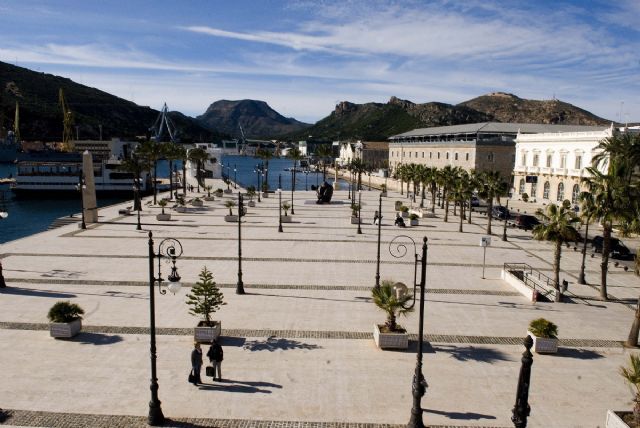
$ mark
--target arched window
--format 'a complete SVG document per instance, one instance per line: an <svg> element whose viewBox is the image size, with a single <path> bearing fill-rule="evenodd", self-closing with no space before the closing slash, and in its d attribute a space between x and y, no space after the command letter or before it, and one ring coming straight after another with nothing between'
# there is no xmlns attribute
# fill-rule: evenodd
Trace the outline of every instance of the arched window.
<svg viewBox="0 0 640 428"><path fill-rule="evenodd" d="M562 202L564 199L564 185L561 181L558 185L557 190L557 198L556 198L558 202Z"/></svg>
<svg viewBox="0 0 640 428"><path fill-rule="evenodd" d="M580 186L578 184L574 184L572 191L572 202L573 204L577 204L579 201L580 190Z"/></svg>
<svg viewBox="0 0 640 428"><path fill-rule="evenodd" d="M520 179L519 184L519 193L522 194L525 192L525 181L524 179Z"/></svg>
<svg viewBox="0 0 640 428"><path fill-rule="evenodd" d="M544 183L543 192L543 199L549 199L550 185L550 184L548 181Z"/></svg>
<svg viewBox="0 0 640 428"><path fill-rule="evenodd" d="M531 193L530 197L532 198L536 198L537 194L537 184L538 183L534 182L532 183L531 184Z"/></svg>

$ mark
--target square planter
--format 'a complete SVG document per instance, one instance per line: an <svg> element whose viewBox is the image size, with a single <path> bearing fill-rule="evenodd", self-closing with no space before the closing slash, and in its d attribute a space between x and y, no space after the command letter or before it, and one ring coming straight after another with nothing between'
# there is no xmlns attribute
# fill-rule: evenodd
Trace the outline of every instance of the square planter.
<svg viewBox="0 0 640 428"><path fill-rule="evenodd" d="M214 195L220 198L221 197L223 196L223 192L216 192Z"/></svg>
<svg viewBox="0 0 640 428"><path fill-rule="evenodd" d="M224 218L225 222L238 222L238 216L236 215L225 215Z"/></svg>
<svg viewBox="0 0 640 428"><path fill-rule="evenodd" d="M229 189L225 189L224 192L226 194L232 194L233 192L233 190Z"/></svg>
<svg viewBox="0 0 640 428"><path fill-rule="evenodd" d="M292 216L290 215L282 215L281 218L281 222L284 223L291 223L292 221Z"/></svg>
<svg viewBox="0 0 640 428"><path fill-rule="evenodd" d="M255 201L249 201L248 204L249 207L255 207L256 205Z"/></svg>
<svg viewBox="0 0 640 428"><path fill-rule="evenodd" d="M528 335L532 337L533 341L533 351L537 353L557 353L558 345L558 339L545 338L537 337L532 333L528 330Z"/></svg>
<svg viewBox="0 0 640 428"><path fill-rule="evenodd" d="M193 200L192 202L191 200L191 205L194 207L203 207L203 201L201 200Z"/></svg>
<svg viewBox="0 0 640 428"><path fill-rule="evenodd" d="M618 412L611 410L607 410L606 422L605 423L605 428L629 428L628 424L624 422L621 415L623 414L632 413L630 412L622 412L618 411Z"/></svg>
<svg viewBox="0 0 640 428"><path fill-rule="evenodd" d="M269 197L269 193L267 192L263 192L262 195L263 198L267 198Z"/></svg>
<svg viewBox="0 0 640 428"><path fill-rule="evenodd" d="M359 218L357 217L351 216L351 224L358 224L359 222Z"/></svg>
<svg viewBox="0 0 640 428"><path fill-rule="evenodd" d="M183 206L179 206L175 208L175 211L179 213L183 213L187 212L187 207Z"/></svg>
<svg viewBox="0 0 640 428"><path fill-rule="evenodd" d="M171 214L169 213L160 213L156 215L156 219L159 221L169 221L171 218Z"/></svg>
<svg viewBox="0 0 640 428"><path fill-rule="evenodd" d="M194 340L199 343L210 343L221 335L221 321L213 321L213 326L205 326L203 321L201 321L198 326L194 328Z"/></svg>
<svg viewBox="0 0 640 428"><path fill-rule="evenodd" d="M50 323L50 336L56 338L71 338L78 334L82 327L81 319L77 319L69 323Z"/></svg>
<svg viewBox="0 0 640 428"><path fill-rule="evenodd" d="M207 196L203 198L205 199L203 200L208 201L213 201L215 200L214 196Z"/></svg>
<svg viewBox="0 0 640 428"><path fill-rule="evenodd" d="M419 224L419 220L417 219L413 219L411 220L410 221L410 226L418 226Z"/></svg>
<svg viewBox="0 0 640 428"><path fill-rule="evenodd" d="M376 346L382 349L386 348L401 349L408 349L408 333L384 333L380 331L380 325L374 323L374 339Z"/></svg>

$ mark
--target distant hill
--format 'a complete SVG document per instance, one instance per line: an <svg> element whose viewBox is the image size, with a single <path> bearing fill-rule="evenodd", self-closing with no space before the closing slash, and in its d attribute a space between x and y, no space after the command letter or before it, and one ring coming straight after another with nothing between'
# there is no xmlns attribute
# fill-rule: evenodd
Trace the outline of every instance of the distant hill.
<svg viewBox="0 0 640 428"><path fill-rule="evenodd" d="M523 99L508 93L496 92L466 101L457 105L470 108L488 115L492 121L519 123L565 124L576 125L606 125L612 123L587 111L570 104L555 99L542 101Z"/></svg>
<svg viewBox="0 0 640 428"><path fill-rule="evenodd" d="M0 127L12 128L16 101L20 103L20 130L22 139L29 141L60 141L62 137L62 112L58 102L59 88L63 89L66 100L74 116L80 139L99 139L99 125L102 125L103 140L114 137L131 138L149 133L148 128L154 124L159 112L148 107L139 106L134 103L109 94L103 91L76 83L69 79L49 74L42 73L0 62L0 119L3 119ZM194 119L177 112L171 112L169 116L176 126L181 142L218 140L221 135L203 127Z"/></svg>
<svg viewBox="0 0 640 428"><path fill-rule="evenodd" d="M549 101L525 100L510 94L495 93L476 98L456 105L434 102L418 104L392 97L388 103L374 103L356 104L345 101L339 103L331 114L304 131L287 135L292 139L302 139L309 134L315 139L333 140L349 138L367 140L384 140L390 136L419 128L491 121L502 122L564 124L597 125L611 123L573 105L556 100Z"/></svg>
<svg viewBox="0 0 640 428"><path fill-rule="evenodd" d="M237 101L219 100L210 105L204 114L195 118L205 127L237 137L241 137L240 124L243 129L246 138L272 138L306 129L311 125L300 122L292 118L287 118L274 111L266 102L246 99Z"/></svg>

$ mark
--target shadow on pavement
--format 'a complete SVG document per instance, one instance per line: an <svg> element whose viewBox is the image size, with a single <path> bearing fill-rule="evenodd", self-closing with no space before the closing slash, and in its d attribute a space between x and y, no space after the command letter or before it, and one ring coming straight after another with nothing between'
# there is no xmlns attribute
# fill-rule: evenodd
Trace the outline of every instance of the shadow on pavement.
<svg viewBox="0 0 640 428"><path fill-rule="evenodd" d="M39 290L31 289L16 287L10 286L12 287L8 287L0 289L0 294L6 294L21 295L35 297L60 298L69 298L78 297L74 294L68 293L55 292L46 290Z"/></svg>
<svg viewBox="0 0 640 428"><path fill-rule="evenodd" d="M242 337L222 336L220 336L219 341L220 345L225 346L229 346L242 347L245 343L246 342L246 338Z"/></svg>
<svg viewBox="0 0 640 428"><path fill-rule="evenodd" d="M215 384L199 384L198 387L200 390L219 391L238 393L262 393L269 394L273 392L266 389L261 389L246 382L241 382L233 383L235 382L230 380L226 380L221 383L219 382ZM282 388L281 384L276 387ZM268 386L273 384L269 384Z"/></svg>
<svg viewBox="0 0 640 428"><path fill-rule="evenodd" d="M422 410L425 412L446 416L450 419L461 420L468 420L491 419L496 419L496 417L492 415L488 415L472 412L451 412L429 409L426 408Z"/></svg>
<svg viewBox="0 0 640 428"><path fill-rule="evenodd" d="M555 355L560 357L581 359L584 360L598 359L603 358L603 355L596 351L588 349L570 348L565 348L563 347L558 349L557 353Z"/></svg>
<svg viewBox="0 0 640 428"><path fill-rule="evenodd" d="M460 347L452 345L431 345L429 350L424 351L430 353L444 352L450 354L451 357L459 361L474 361L492 363L499 361L511 361L508 355L496 349L486 348L477 348L473 346L468 346Z"/></svg>
<svg viewBox="0 0 640 428"><path fill-rule="evenodd" d="M309 344L294 340L282 338L277 339L273 337L270 337L265 340L258 340L246 341L242 348L251 351L262 351L266 350L271 352L279 350L308 349L306 350L320 349L321 346L313 344Z"/></svg>
<svg viewBox="0 0 640 428"><path fill-rule="evenodd" d="M82 332L75 337L68 340L72 342L76 342L81 344L102 345L108 345L117 343L122 341L124 339L118 335L112 335L97 333Z"/></svg>

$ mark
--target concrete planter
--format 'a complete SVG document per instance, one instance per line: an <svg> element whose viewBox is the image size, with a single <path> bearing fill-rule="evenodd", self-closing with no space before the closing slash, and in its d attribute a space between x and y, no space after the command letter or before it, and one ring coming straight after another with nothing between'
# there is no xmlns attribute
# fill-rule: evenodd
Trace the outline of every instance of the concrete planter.
<svg viewBox="0 0 640 428"><path fill-rule="evenodd" d="M533 338L533 348L534 352L539 353L557 353L558 345L558 339L544 338L540 337L536 337L532 332L528 331L528 335Z"/></svg>
<svg viewBox="0 0 640 428"><path fill-rule="evenodd" d="M223 196L223 192L215 192L214 196L215 195L217 197L221 197Z"/></svg>
<svg viewBox="0 0 640 428"><path fill-rule="evenodd" d="M199 343L211 343L215 339L219 337L221 333L221 321L213 321L213 326L205 326L203 321L201 321L198 326L194 328L194 340Z"/></svg>
<svg viewBox="0 0 640 428"><path fill-rule="evenodd" d="M204 205L202 200L192 200L190 204L194 207L203 207L203 205Z"/></svg>
<svg viewBox="0 0 640 428"><path fill-rule="evenodd" d="M419 220L417 219L414 219L410 220L410 226L419 226Z"/></svg>
<svg viewBox="0 0 640 428"><path fill-rule="evenodd" d="M292 216L290 215L282 215L281 218L281 222L284 223L291 223L292 221Z"/></svg>
<svg viewBox="0 0 640 428"><path fill-rule="evenodd" d="M82 326L81 319L77 319L69 323L50 323L50 336L56 338L71 338L78 334L81 330Z"/></svg>
<svg viewBox="0 0 640 428"><path fill-rule="evenodd" d="M401 215L404 218L408 218L409 216L409 212L407 211L403 211L402 210Z"/></svg>
<svg viewBox="0 0 640 428"><path fill-rule="evenodd" d="M226 194L232 194L233 192L233 190L231 189L225 189L224 192Z"/></svg>
<svg viewBox="0 0 640 428"><path fill-rule="evenodd" d="M408 349L408 333L382 333L380 330L380 325L374 323L374 341L377 347L382 349L386 348L401 349Z"/></svg>
<svg viewBox="0 0 640 428"><path fill-rule="evenodd" d="M204 196L204 201L213 201L215 200L214 196L206 196L205 198Z"/></svg>
<svg viewBox="0 0 640 428"><path fill-rule="evenodd" d="M605 428L629 428L629 424L628 426L618 414L627 413L629 412L617 412L612 410L608 410L607 413L605 425Z"/></svg>
<svg viewBox="0 0 640 428"><path fill-rule="evenodd" d="M358 224L359 222L359 218L354 216L351 216L351 224Z"/></svg>
<svg viewBox="0 0 640 428"><path fill-rule="evenodd" d="M263 192L262 195L263 198L267 198L269 197L269 193L267 192Z"/></svg>
<svg viewBox="0 0 640 428"><path fill-rule="evenodd" d="M175 211L179 213L183 213L187 212L187 207L183 206L179 206L175 208Z"/></svg>
<svg viewBox="0 0 640 428"><path fill-rule="evenodd" d="M225 215L224 218L225 222L238 222L238 218L237 215Z"/></svg>
<svg viewBox="0 0 640 428"><path fill-rule="evenodd" d="M171 218L171 214L169 213L160 213L156 215L156 219L159 221L169 221Z"/></svg>
<svg viewBox="0 0 640 428"><path fill-rule="evenodd" d="M387 193L388 192L384 191L382 193L381 191L381 196L383 197L387 197Z"/></svg>
<svg viewBox="0 0 640 428"><path fill-rule="evenodd" d="M255 207L256 205L255 201L249 201L248 204L249 207Z"/></svg>

